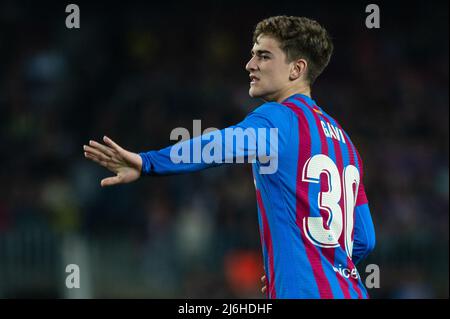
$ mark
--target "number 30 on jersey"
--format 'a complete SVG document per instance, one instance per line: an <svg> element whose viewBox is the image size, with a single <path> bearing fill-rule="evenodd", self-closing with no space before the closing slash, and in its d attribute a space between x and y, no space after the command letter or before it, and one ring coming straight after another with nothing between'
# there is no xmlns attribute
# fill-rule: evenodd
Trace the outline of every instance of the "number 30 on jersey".
<svg viewBox="0 0 450 319"><path fill-rule="evenodd" d="M319 154L308 159L303 168L302 177L302 181L313 183L319 183L321 173L326 174L328 181L328 191L324 192L319 192L317 200L319 209L324 210L328 216L322 217L305 217L303 220L303 229L306 236L314 245L325 248L334 248L339 246L339 239L344 231L345 241L345 249L348 256L351 257L353 247L352 232L354 225L354 216L353 214L356 202L356 197L360 181L360 176L359 172L355 166L349 165L344 168L343 172L339 172L335 163L327 155ZM339 204L343 192L344 198L344 213Z"/></svg>

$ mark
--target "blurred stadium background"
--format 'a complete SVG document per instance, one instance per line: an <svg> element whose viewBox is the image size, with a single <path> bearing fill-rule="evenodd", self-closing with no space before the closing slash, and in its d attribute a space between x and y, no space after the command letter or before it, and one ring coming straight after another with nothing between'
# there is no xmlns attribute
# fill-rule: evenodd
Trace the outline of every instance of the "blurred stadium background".
<svg viewBox="0 0 450 319"><path fill-rule="evenodd" d="M365 182L377 234L377 248L358 269L365 279L365 264L376 263L381 270L381 288L368 291L373 298L448 298L448 206L449 202L448 133L448 2L429 1L411 2L377 2L381 10L381 29L365 29L365 2L281 1L236 2L220 1L210 5L170 3L158 6L144 2L76 1L81 10L81 29L65 28L65 2L2 1L0 6L0 173L0 298L261 298L259 277L263 274L254 190L250 167L246 165L223 167L183 176L145 178L132 185L101 189L98 183L108 172L83 158L82 146L91 138L99 140L105 133L130 150L139 151L161 148L172 143L169 139L170 130L180 126L191 128L193 119L202 119L202 127L226 127L239 121L260 102L248 98L248 76L244 68L249 56L253 28L261 18L282 14L307 16L317 20L327 28L334 39L335 53L328 68L313 88L314 98L341 122L360 149L365 165ZM65 266L73 263L81 267L81 289L65 288Z"/></svg>

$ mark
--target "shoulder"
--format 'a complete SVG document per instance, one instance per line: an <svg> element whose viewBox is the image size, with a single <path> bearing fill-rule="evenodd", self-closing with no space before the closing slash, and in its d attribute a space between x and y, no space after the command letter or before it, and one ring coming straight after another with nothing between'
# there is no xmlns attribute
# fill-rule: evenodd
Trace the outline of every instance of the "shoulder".
<svg viewBox="0 0 450 319"><path fill-rule="evenodd" d="M288 130L291 125L292 121L292 112L282 104L272 102L268 102L263 104L255 109L250 113L246 117L243 122L240 123L241 126L248 127L264 127L277 128L280 130L284 131Z"/></svg>
<svg viewBox="0 0 450 319"><path fill-rule="evenodd" d="M261 116L266 117L272 121L283 120L287 119L285 118L289 116L290 116L291 111L285 106L279 103L273 102L266 102L257 108L251 113L249 114L253 114Z"/></svg>

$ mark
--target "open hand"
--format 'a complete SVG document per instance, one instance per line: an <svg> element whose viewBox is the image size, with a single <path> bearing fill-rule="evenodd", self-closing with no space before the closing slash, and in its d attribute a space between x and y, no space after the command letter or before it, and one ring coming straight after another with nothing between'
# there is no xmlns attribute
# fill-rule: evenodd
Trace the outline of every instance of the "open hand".
<svg viewBox="0 0 450 319"><path fill-rule="evenodd" d="M110 186L118 184L129 183L138 179L141 175L142 163L142 159L139 154L128 151L118 145L108 137L104 136L103 140L106 145L97 142L92 140L89 141L89 145L83 145L84 155L87 158L99 164L117 175L106 178L101 180L101 187Z"/></svg>

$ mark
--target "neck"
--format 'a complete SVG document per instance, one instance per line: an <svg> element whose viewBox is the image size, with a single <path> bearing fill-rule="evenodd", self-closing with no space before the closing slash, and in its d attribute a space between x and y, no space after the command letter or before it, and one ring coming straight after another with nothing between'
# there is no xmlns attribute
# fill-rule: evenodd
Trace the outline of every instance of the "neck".
<svg viewBox="0 0 450 319"><path fill-rule="evenodd" d="M291 96L295 94L302 94L307 96L311 98L311 90L309 86L304 86L300 87L297 87L289 88L286 90L282 92L275 98L276 102L280 103L285 100Z"/></svg>

